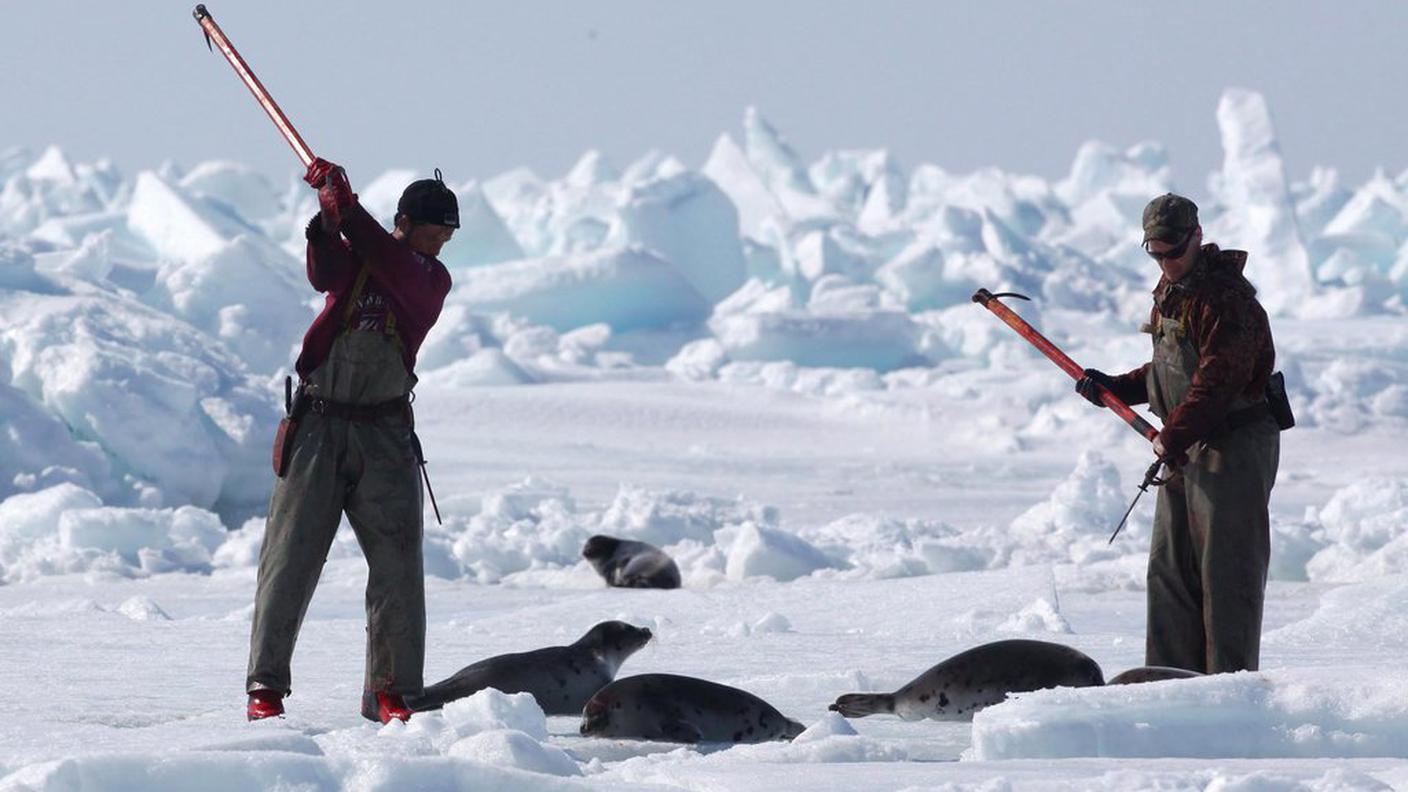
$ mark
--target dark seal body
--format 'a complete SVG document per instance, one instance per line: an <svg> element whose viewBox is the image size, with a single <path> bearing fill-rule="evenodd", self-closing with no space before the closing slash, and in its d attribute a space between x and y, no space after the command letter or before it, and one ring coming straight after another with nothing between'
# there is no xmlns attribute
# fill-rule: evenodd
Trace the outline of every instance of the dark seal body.
<svg viewBox="0 0 1408 792"><path fill-rule="evenodd" d="M755 743L776 740L792 740L805 729L801 724L787 718L761 698L742 690L696 678L665 674L645 674L614 681L596 693L583 709L580 733L585 736L686 743Z"/></svg>
<svg viewBox="0 0 1408 792"><path fill-rule="evenodd" d="M1033 691L1045 688L1099 686L1103 684L1103 674L1097 663L1085 654L1064 645L1034 640L1014 639L984 644L950 657L891 694L849 694L841 696L830 708L849 718L889 712L905 719L970 720L975 712L1005 699L1009 693Z"/></svg>
<svg viewBox="0 0 1408 792"><path fill-rule="evenodd" d="M659 548L644 542L620 539L603 535L594 535L583 545L582 554L611 587L675 589L681 587L681 575L675 562Z"/></svg>
<svg viewBox="0 0 1408 792"><path fill-rule="evenodd" d="M548 715L578 715L594 693L611 682L623 662L651 639L651 631L617 621L608 621L596 625L576 642L570 645L496 656L469 665L450 677L426 688L421 696L408 698L408 704L417 711L438 709L448 702L469 696L485 688L494 688L506 693L529 692Z"/></svg>
<svg viewBox="0 0 1408 792"><path fill-rule="evenodd" d="M1179 668L1160 666L1141 666L1124 671L1109 680L1106 684L1111 685L1137 684L1149 682L1200 677L1205 675L1198 672Z"/></svg>

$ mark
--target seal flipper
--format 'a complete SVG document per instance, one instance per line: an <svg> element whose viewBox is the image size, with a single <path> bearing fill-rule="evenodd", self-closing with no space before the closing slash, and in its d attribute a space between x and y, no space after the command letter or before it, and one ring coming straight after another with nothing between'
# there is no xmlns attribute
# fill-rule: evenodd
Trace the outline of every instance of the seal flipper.
<svg viewBox="0 0 1408 792"><path fill-rule="evenodd" d="M857 718L877 714L886 714L895 712L895 698L893 694L846 694L839 697L828 709L839 712L842 716L849 718Z"/></svg>
<svg viewBox="0 0 1408 792"><path fill-rule="evenodd" d="M466 697L490 685L483 682L476 673L481 665L477 663L440 682L425 687L420 695L405 697L407 704L412 710L417 712L438 710L451 701Z"/></svg>
<svg viewBox="0 0 1408 792"><path fill-rule="evenodd" d="M420 696L406 696L405 701L408 707L415 712L421 712L437 710L441 709L445 702L434 696L428 696L423 694Z"/></svg>
<svg viewBox="0 0 1408 792"><path fill-rule="evenodd" d="M698 728L692 724L681 720L672 720L661 724L661 732L672 741L684 743L697 743L701 741L702 735Z"/></svg>

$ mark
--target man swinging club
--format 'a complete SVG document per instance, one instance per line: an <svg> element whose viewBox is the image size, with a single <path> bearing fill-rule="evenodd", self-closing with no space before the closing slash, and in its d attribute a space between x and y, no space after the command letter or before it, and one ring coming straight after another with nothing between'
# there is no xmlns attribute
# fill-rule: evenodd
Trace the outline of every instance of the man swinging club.
<svg viewBox="0 0 1408 792"><path fill-rule="evenodd" d="M1143 215L1144 245L1164 273L1155 290L1150 323L1143 328L1153 338L1153 361L1115 378L1087 368L1076 390L1100 407L1100 385L1127 404L1147 403L1165 423L1153 442L1155 454L1175 470L1158 493L1148 571L1146 663L1210 673L1257 669L1264 595L1269 559L1269 498L1279 463L1279 430L1293 424L1279 374L1273 375L1275 353L1267 316L1242 272L1247 253L1203 244L1196 204L1184 197L1166 193L1150 202Z"/></svg>
<svg viewBox="0 0 1408 792"><path fill-rule="evenodd" d="M422 692L425 621L419 445L414 436L410 400L417 349L439 316L452 280L437 255L459 226L457 199L438 177L412 182L400 197L393 232L386 232L359 203L341 167L315 158L304 179L319 190L320 211L307 226L307 274L312 287L327 294L325 306L308 331L296 364L299 386L275 452L276 479L260 557L247 679L249 720L284 714L283 698L291 692L290 663L296 638L342 515L346 514L368 562L366 669L362 715L383 722L411 717L404 698Z"/></svg>
<svg viewBox="0 0 1408 792"><path fill-rule="evenodd" d="M286 411L275 443L273 462L276 479L261 549L246 687L250 721L284 714L283 698L291 692L290 663L297 636L333 538L345 512L368 562L366 664L362 714L371 720L409 719L405 696L422 693L425 632L421 480L424 464L410 406L417 350L439 316L452 280L437 255L459 226L457 199L439 177L412 182L401 195L391 234L385 231L359 203L341 167L317 158L203 4L192 11L212 52L217 47L306 167L305 181L318 190L320 210L307 226L307 272L312 287L327 294L325 306L306 334L296 366L299 382L297 398L286 380Z"/></svg>

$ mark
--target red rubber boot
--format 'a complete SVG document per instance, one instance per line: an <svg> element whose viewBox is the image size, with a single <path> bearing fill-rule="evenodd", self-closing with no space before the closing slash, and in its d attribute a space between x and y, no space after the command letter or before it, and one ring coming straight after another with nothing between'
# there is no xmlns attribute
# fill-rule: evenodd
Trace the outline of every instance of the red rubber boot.
<svg viewBox="0 0 1408 792"><path fill-rule="evenodd" d="M284 715L285 711L282 701L282 694L272 690L262 689L249 693L247 708L247 717L249 721L254 721L272 717L280 717Z"/></svg>
<svg viewBox="0 0 1408 792"><path fill-rule="evenodd" d="M364 690L362 705L362 713L365 718L385 724L394 719L407 722L413 713L401 695L389 692Z"/></svg>

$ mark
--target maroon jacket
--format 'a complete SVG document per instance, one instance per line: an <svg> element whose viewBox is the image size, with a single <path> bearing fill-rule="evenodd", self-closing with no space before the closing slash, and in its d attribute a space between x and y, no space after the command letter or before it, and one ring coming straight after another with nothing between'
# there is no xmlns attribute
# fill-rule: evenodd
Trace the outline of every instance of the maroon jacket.
<svg viewBox="0 0 1408 792"><path fill-rule="evenodd" d="M1202 254L1193 271L1175 284L1162 277L1155 289L1151 323L1160 315L1187 321L1189 336L1198 348L1198 362L1190 390L1169 416L1160 435L1167 452L1176 456L1217 429L1239 397L1250 402L1262 399L1274 368L1275 352L1267 315L1255 297L1257 291L1242 275L1247 253L1204 245ZM1113 393L1130 405L1148 402L1146 377L1150 363L1114 378Z"/></svg>
<svg viewBox="0 0 1408 792"><path fill-rule="evenodd" d="M385 306L394 312L407 372L413 372L418 348L438 318L451 285L450 273L437 259L414 252L405 242L393 238L358 202L343 210L341 236L324 233L319 215L314 217L307 229L307 274L312 287L328 295L323 309L307 332L295 369L304 380L326 359L337 336L343 331L348 298L365 261L372 267L359 302ZM362 320L354 313L353 322Z"/></svg>

